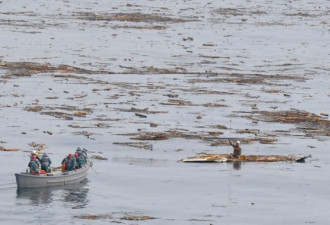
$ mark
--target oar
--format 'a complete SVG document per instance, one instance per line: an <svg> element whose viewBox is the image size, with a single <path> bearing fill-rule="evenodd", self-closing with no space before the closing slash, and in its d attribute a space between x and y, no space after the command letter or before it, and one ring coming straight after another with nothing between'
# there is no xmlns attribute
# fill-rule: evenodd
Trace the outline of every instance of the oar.
<svg viewBox="0 0 330 225"><path fill-rule="evenodd" d="M92 167L93 163L91 164L89 161L88 164L93 171L98 175L97 171Z"/></svg>
<svg viewBox="0 0 330 225"><path fill-rule="evenodd" d="M62 166L57 166L59 167L52 167L52 170L58 170L62 168Z"/></svg>

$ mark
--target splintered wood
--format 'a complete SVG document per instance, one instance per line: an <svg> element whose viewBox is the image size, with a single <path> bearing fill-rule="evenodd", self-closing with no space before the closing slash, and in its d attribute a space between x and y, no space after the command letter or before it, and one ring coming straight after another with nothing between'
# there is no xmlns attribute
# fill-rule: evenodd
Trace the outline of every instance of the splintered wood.
<svg viewBox="0 0 330 225"><path fill-rule="evenodd" d="M262 155L242 155L235 158L232 155L228 154L203 154L181 160L184 162L234 162L238 161L247 162L270 162L289 161L293 161L298 160L302 158L307 158L305 157L284 156L280 155L268 155L270 156Z"/></svg>

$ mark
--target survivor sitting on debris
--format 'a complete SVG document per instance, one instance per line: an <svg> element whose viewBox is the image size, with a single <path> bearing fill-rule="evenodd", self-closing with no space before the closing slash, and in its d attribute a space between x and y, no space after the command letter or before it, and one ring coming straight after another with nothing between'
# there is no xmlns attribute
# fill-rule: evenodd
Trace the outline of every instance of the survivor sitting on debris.
<svg viewBox="0 0 330 225"><path fill-rule="evenodd" d="M240 141L236 141L236 143L234 144L229 140L230 145L234 148L233 150L233 154L232 154L234 158L236 158L241 155L241 152Z"/></svg>

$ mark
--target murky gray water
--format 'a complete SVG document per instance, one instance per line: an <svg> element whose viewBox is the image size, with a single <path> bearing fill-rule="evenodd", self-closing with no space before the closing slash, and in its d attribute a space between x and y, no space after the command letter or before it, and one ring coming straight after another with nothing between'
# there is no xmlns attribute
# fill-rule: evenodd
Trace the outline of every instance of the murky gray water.
<svg viewBox="0 0 330 225"><path fill-rule="evenodd" d="M330 6L328 1L281 1L277 2L253 1L143 1L136 3L125 1L58 0L44 2L38 1L0 1L0 148L19 148L19 151L0 151L0 197L0 222L6 224L257 224L329 224L328 211L330 204L329 180L330 92L329 65L330 27L329 22ZM69 152L73 153L78 146L88 148L90 157L102 157L108 160L93 159L94 166L84 183L71 186L54 188L17 189L14 174L26 169L33 142L46 145L45 151L51 156L56 167ZM244 154L278 155L313 155L306 163L255 163L185 164L179 160L201 153L230 153L233 149L227 144L228 139L242 140ZM277 112L295 113L308 112L304 119L289 121L288 117L275 118ZM148 216L154 219L140 220L127 220L134 217ZM262 144L269 139L271 144Z"/></svg>

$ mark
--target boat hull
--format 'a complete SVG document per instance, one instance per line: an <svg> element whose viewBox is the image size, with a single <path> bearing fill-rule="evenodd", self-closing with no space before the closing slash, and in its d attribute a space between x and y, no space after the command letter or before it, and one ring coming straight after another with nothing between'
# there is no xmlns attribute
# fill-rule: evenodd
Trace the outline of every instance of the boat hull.
<svg viewBox="0 0 330 225"><path fill-rule="evenodd" d="M15 175L16 179L17 187L21 188L24 187L43 187L62 186L64 185L80 183L82 181L86 179L88 171L90 166L86 164L81 168L74 171L67 171L63 172L61 171L49 174L43 174L33 175L29 173L16 173Z"/></svg>

